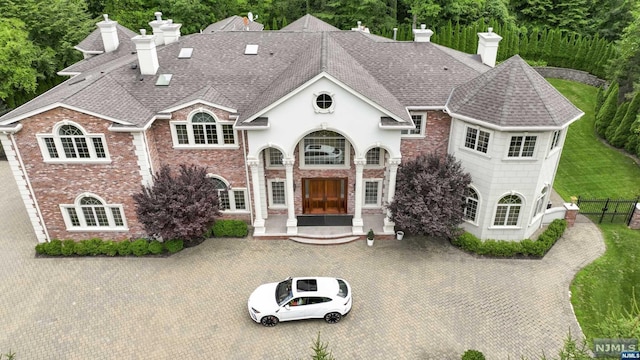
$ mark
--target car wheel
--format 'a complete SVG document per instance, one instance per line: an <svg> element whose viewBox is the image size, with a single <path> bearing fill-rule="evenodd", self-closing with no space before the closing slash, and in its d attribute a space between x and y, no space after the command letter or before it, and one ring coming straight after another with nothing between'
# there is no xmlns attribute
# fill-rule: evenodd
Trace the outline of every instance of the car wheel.
<svg viewBox="0 0 640 360"><path fill-rule="evenodd" d="M340 321L342 317L342 316L340 313L336 312L332 312L325 315L324 318L327 323L334 324Z"/></svg>
<svg viewBox="0 0 640 360"><path fill-rule="evenodd" d="M266 316L261 319L261 324L267 327L272 327L277 325L279 321L277 317L273 316Z"/></svg>

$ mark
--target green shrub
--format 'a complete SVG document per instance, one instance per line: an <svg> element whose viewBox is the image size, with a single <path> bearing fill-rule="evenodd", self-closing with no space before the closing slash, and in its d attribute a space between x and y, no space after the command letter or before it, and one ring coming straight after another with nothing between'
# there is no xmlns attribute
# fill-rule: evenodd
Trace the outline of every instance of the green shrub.
<svg viewBox="0 0 640 360"><path fill-rule="evenodd" d="M69 240L69 239L63 241L61 251L62 255L67 256L71 256L75 254L75 248L76 242L73 240Z"/></svg>
<svg viewBox="0 0 640 360"><path fill-rule="evenodd" d="M62 241L57 239L54 239L46 245L45 250L47 255L54 256L60 256L62 253Z"/></svg>
<svg viewBox="0 0 640 360"><path fill-rule="evenodd" d="M466 232L454 239L453 244L471 252L477 252L482 245L482 241L471 233Z"/></svg>
<svg viewBox="0 0 640 360"><path fill-rule="evenodd" d="M147 255L149 252L149 243L144 239L136 239L138 240L133 241L130 246L131 250L132 253L136 256L140 256Z"/></svg>
<svg viewBox="0 0 640 360"><path fill-rule="evenodd" d="M521 253L526 256L533 255L535 255L537 251L538 246L537 245L533 240L529 239L525 239L520 242Z"/></svg>
<svg viewBox="0 0 640 360"><path fill-rule="evenodd" d="M86 256L88 253L87 245L86 241L79 241L81 242L77 242L74 247L75 253L76 254L82 256Z"/></svg>
<svg viewBox="0 0 640 360"><path fill-rule="evenodd" d="M48 243L38 243L35 248L37 254L45 254L46 252L46 244Z"/></svg>
<svg viewBox="0 0 640 360"><path fill-rule="evenodd" d="M162 243L156 240L154 240L150 242L148 246L148 249L151 254L160 254L164 251L164 247Z"/></svg>
<svg viewBox="0 0 640 360"><path fill-rule="evenodd" d="M132 253L131 246L132 243L128 240L124 240L118 243L118 254L121 256L127 256L131 254Z"/></svg>
<svg viewBox="0 0 640 360"><path fill-rule="evenodd" d="M485 360L485 357L482 352L475 350L468 350L462 355L461 360Z"/></svg>
<svg viewBox="0 0 640 360"><path fill-rule="evenodd" d="M215 237L243 237L247 236L248 232L248 228L246 222L239 220L217 220L213 227L213 233Z"/></svg>
<svg viewBox="0 0 640 360"><path fill-rule="evenodd" d="M521 255L539 257L543 257L547 252L563 234L566 228L566 221L561 219L555 219L538 238L536 241L526 239L519 242L515 241L495 240L490 239L483 241L471 234L466 232L452 240L452 244L470 252L480 255L484 255L502 257L511 257Z"/></svg>
<svg viewBox="0 0 640 360"><path fill-rule="evenodd" d="M173 239L165 242L165 247L169 253L176 253L182 250L184 246L183 241L179 239Z"/></svg>
<svg viewBox="0 0 640 360"><path fill-rule="evenodd" d="M100 253L109 256L114 256L117 254L118 250L118 243L108 240L110 241L103 241L100 245L99 247Z"/></svg>
<svg viewBox="0 0 640 360"><path fill-rule="evenodd" d="M86 243L85 244L87 252L88 255L95 256L101 254L100 247L102 243L102 240L97 238L92 238L94 239L84 240L80 242Z"/></svg>

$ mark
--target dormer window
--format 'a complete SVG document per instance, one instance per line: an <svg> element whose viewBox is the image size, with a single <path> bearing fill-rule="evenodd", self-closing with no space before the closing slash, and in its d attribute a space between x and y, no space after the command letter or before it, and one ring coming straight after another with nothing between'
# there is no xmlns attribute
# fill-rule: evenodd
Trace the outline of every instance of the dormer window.
<svg viewBox="0 0 640 360"><path fill-rule="evenodd" d="M415 129L409 130L402 130L401 133L404 137L424 137L425 133L426 123L426 113L424 114L412 114L411 117L415 125Z"/></svg>
<svg viewBox="0 0 640 360"><path fill-rule="evenodd" d="M233 128L233 121L221 121L213 114L203 110L200 110L191 114L187 121L171 121L171 128L174 146L175 148L185 148L189 147L193 148L212 147L233 147L237 146L235 132Z"/></svg>
<svg viewBox="0 0 640 360"><path fill-rule="evenodd" d="M334 103L333 94L332 94L326 92L322 92L314 95L315 97L313 105L316 113L330 113L334 111Z"/></svg>

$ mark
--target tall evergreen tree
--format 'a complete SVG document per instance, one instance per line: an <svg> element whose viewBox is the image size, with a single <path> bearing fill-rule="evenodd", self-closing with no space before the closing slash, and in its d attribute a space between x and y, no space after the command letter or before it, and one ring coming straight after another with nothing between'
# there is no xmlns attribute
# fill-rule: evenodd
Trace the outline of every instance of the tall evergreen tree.
<svg viewBox="0 0 640 360"><path fill-rule="evenodd" d="M618 147L624 147L629 138L633 134L631 128L633 123L640 112L640 91L635 94L628 108L624 117L617 128L612 139L610 141L611 145Z"/></svg>
<svg viewBox="0 0 640 360"><path fill-rule="evenodd" d="M608 127L611 122L615 116L618 105L618 83L613 83L606 99L602 107L596 116L595 127L596 132L599 136L604 138Z"/></svg>
<svg viewBox="0 0 640 360"><path fill-rule="evenodd" d="M630 102L625 102L617 107L616 113L613 119L607 128L605 134L605 138L609 144L613 145L612 141L617 130L626 114L630 104Z"/></svg>

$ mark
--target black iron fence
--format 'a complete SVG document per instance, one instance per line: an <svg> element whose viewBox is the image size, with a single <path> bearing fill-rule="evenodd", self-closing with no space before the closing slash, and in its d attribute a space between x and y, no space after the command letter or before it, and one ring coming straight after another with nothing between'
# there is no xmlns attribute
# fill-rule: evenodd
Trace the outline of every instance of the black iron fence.
<svg viewBox="0 0 640 360"><path fill-rule="evenodd" d="M604 221L617 222L623 222L629 225L640 198L630 199L613 199L609 198L605 199L584 199L580 196L577 201L577 204L579 208L579 213L585 215L589 215L600 223Z"/></svg>

